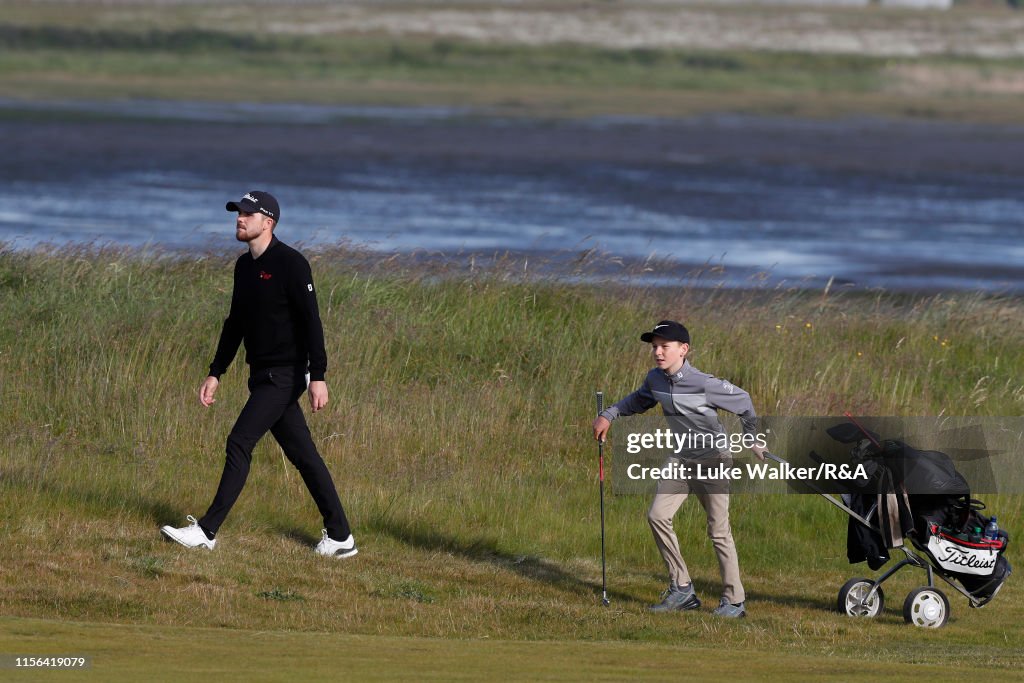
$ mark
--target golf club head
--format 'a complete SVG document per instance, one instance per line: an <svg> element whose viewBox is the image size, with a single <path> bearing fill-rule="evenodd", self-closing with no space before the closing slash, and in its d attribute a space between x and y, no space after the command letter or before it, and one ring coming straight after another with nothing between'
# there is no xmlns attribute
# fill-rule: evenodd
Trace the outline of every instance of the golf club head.
<svg viewBox="0 0 1024 683"><path fill-rule="evenodd" d="M606 607L611 605L610 604L610 600L606 597L602 597L602 605Z"/></svg>

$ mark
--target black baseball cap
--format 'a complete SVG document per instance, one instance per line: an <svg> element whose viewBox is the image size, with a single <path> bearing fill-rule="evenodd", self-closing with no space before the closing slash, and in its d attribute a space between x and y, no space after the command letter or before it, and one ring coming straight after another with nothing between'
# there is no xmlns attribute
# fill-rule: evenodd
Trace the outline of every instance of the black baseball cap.
<svg viewBox="0 0 1024 683"><path fill-rule="evenodd" d="M253 190L245 194L242 199L236 202L232 201L226 204L226 210L232 212L261 213L273 219L277 224L281 215L277 200L270 194L266 192L257 190Z"/></svg>
<svg viewBox="0 0 1024 683"><path fill-rule="evenodd" d="M652 341L654 337L659 337L671 341L675 341L690 344L690 337L687 328L677 321L667 320L663 320L653 327L652 331L643 333L640 338L643 342L648 343Z"/></svg>

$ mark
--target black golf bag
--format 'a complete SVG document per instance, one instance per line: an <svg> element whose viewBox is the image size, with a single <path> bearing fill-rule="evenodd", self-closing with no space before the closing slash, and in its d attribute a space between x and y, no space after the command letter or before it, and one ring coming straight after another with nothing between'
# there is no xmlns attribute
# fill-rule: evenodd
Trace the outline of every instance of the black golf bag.
<svg viewBox="0 0 1024 683"><path fill-rule="evenodd" d="M981 501L971 498L969 485L946 454L938 451L920 451L898 440L879 440L878 436L852 423L844 423L826 430L838 442L855 444L850 454L853 461L865 464L870 472L869 480L857 483L858 489L843 494L844 502L861 516L874 522L873 529L850 517L848 528L848 558L851 563L865 561L876 571L889 560L888 549L904 546L905 537L927 557L934 570L949 579L956 580L973 599L972 606L982 606L994 597L1013 569L1004 555L1010 535L1002 528L991 538L984 532L991 519L980 511L986 508Z"/></svg>

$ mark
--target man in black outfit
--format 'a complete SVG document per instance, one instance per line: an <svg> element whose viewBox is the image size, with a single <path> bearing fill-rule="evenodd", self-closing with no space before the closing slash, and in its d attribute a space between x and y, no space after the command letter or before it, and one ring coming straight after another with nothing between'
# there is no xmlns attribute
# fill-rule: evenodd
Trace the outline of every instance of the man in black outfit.
<svg viewBox="0 0 1024 683"><path fill-rule="evenodd" d="M314 551L323 556L350 557L358 553L351 531L330 474L314 444L298 401L308 386L311 409L316 413L328 403L328 389L324 379L327 363L323 332L309 263L299 252L278 240L272 233L280 218L279 204L271 194L253 190L237 202L227 202L226 210L237 213L236 240L247 243L249 251L238 258L234 272L234 285L230 308L209 373L198 392L201 404L208 407L214 404L220 376L232 362L240 343L244 341L250 372L248 383L250 396L227 439L225 468L215 497L206 514L199 521L189 515L190 526L179 528L165 526L160 530L168 538L188 547L215 548L215 535L245 485L255 444L269 429L293 465L298 469L324 520L322 539Z"/></svg>

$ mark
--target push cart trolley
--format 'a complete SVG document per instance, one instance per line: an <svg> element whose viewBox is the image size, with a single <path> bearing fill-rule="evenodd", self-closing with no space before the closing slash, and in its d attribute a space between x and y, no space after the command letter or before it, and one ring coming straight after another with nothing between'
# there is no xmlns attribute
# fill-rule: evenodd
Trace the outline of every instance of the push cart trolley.
<svg viewBox="0 0 1024 683"><path fill-rule="evenodd" d="M925 571L927 584L911 591L903 602L903 615L906 622L925 628L941 628L950 617L950 604L945 594L936 585L936 577L967 599L971 608L982 607L993 599L1010 573L1011 567L1003 554L1009 542L1008 534L1002 529L992 537L963 532L986 527L990 520L980 513L984 504L965 493L954 495L910 495L897 491L887 499L905 506L906 510L886 510L886 497L880 496L862 512L855 511L851 494L833 495L822 490L812 482L800 483L827 500L880 540L888 536L893 539L887 547L902 549L905 557L875 580L859 577L851 578L838 591L837 610L851 617L875 617L882 613L885 602L882 584L906 566ZM870 442L860 446L862 456L875 459L884 466L886 453L892 451L895 442L902 450L906 445L895 441L880 443L854 420L852 426L865 434ZM899 529L901 516L904 521L912 520L913 528L906 530L913 549L903 543L902 534L889 535L894 526ZM947 462L945 471L954 473L966 491L966 482ZM764 457L781 464L787 464L787 460L766 452ZM889 559L886 552L878 567ZM896 481L896 489L902 489L902 482Z"/></svg>

